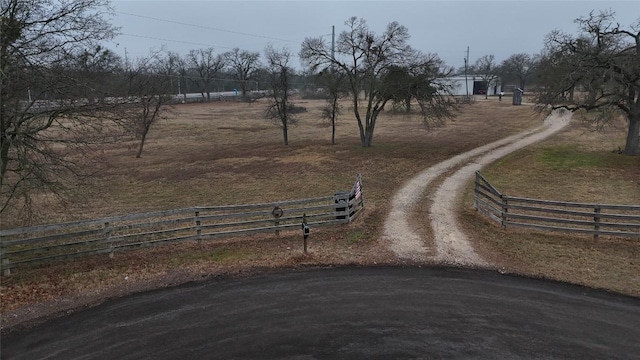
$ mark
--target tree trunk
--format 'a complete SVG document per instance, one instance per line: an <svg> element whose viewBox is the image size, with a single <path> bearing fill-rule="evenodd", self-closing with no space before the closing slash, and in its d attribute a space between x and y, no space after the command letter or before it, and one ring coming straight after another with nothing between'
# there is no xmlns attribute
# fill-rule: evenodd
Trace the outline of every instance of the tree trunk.
<svg viewBox="0 0 640 360"><path fill-rule="evenodd" d="M286 121L284 122L283 123L283 133L284 145L289 145L288 142L288 129Z"/></svg>
<svg viewBox="0 0 640 360"><path fill-rule="evenodd" d="M9 158L10 141L7 141L5 133L5 129L3 127L2 132L2 142L0 146L0 185L2 185L5 179L5 175L7 171L8 162Z"/></svg>
<svg viewBox="0 0 640 360"><path fill-rule="evenodd" d="M371 132L369 132L367 136L367 140L366 147L370 147L372 146L373 138L373 133Z"/></svg>
<svg viewBox="0 0 640 360"><path fill-rule="evenodd" d="M335 112L332 117L333 117L331 121L332 129L332 137L331 144L334 145L335 145L335 134L336 130L335 119Z"/></svg>
<svg viewBox="0 0 640 360"><path fill-rule="evenodd" d="M625 148L624 150L624 154L629 155L640 155L640 142L639 144L640 136L640 114L634 114L629 117L629 125Z"/></svg>
<svg viewBox="0 0 640 360"><path fill-rule="evenodd" d="M371 147L373 142L373 137L376 119L376 114L372 114L372 115L365 130L366 130L364 147Z"/></svg>
<svg viewBox="0 0 640 360"><path fill-rule="evenodd" d="M357 120L360 136L360 137L361 144L364 148L366 143L365 128L363 126L358 106L358 97L356 92L354 90L353 98L354 114Z"/></svg>
<svg viewBox="0 0 640 360"><path fill-rule="evenodd" d="M243 80L240 85L241 87L241 93L243 98L247 97L246 96L247 91L246 88L246 80Z"/></svg>
<svg viewBox="0 0 640 360"><path fill-rule="evenodd" d="M146 138L146 136L148 132L148 127L145 127L145 129L142 134L141 139L138 150L136 154L136 158L140 158Z"/></svg>
<svg viewBox="0 0 640 360"><path fill-rule="evenodd" d="M360 138L362 147L366 147L366 144L367 142L365 129L363 128L361 124L359 124Z"/></svg>
<svg viewBox="0 0 640 360"><path fill-rule="evenodd" d="M405 110L408 115L411 111L411 102L412 96L410 95L405 98Z"/></svg>
<svg viewBox="0 0 640 360"><path fill-rule="evenodd" d="M338 109L338 100L337 96L334 96L332 100L331 109L331 117L332 135L331 144L335 146L335 140L336 124L336 120Z"/></svg>
<svg viewBox="0 0 640 360"><path fill-rule="evenodd" d="M369 128L367 126L366 130L365 128L360 129L361 146L364 147L370 147L372 142L371 139L371 132Z"/></svg>

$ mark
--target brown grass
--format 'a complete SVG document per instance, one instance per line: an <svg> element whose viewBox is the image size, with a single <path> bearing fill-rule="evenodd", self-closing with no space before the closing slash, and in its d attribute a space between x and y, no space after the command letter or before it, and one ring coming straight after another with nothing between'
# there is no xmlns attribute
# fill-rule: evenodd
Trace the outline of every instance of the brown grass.
<svg viewBox="0 0 640 360"><path fill-rule="evenodd" d="M541 117L526 106L515 107L506 102L482 101L462 109L458 116L444 127L428 131L423 128L419 118L387 113L382 114L377 125L373 148L360 147L357 127L347 103L337 129L337 145L330 145L331 129L322 123L320 113L322 101L298 101L296 105L307 107L308 112L300 114L300 123L289 130L290 146L283 146L281 129L262 118L265 104L219 103L181 105L175 108L170 118L154 127L149 134L142 158L135 160L136 143L112 145L95 151L105 160L101 174L75 189L70 203L65 207L51 201L42 212L40 224L189 206L252 203L331 195L338 190L349 190L358 173L362 173L367 204L364 214L354 224L327 229L312 229L309 255L302 255L300 235L296 233L283 234L278 238L268 234L196 245L181 244L116 254L113 259L102 257L66 264L55 264L32 269L18 269L13 276L2 278L2 313L25 305L76 297L88 299L112 296L151 287L163 286L207 276L250 268L297 266L303 264L392 263L394 259L378 240L390 196L412 175L451 156L540 124ZM545 274L550 269L531 248L523 252L509 240L503 240L505 250L499 250L498 239L520 238L520 232L502 232L471 212L465 210L463 217L473 231L478 231L484 240L485 253L500 264L515 264L513 270L531 274L534 266L540 266ZM0 218L3 229L21 225L8 211ZM500 182L489 169L488 177L511 194L510 181ZM560 144L573 138L575 133L568 133L554 139ZM620 254L607 252L603 258L629 259ZM558 272L557 278L572 279L571 274ZM628 169L620 171L621 177L633 178ZM573 250L566 241L569 253Z"/></svg>

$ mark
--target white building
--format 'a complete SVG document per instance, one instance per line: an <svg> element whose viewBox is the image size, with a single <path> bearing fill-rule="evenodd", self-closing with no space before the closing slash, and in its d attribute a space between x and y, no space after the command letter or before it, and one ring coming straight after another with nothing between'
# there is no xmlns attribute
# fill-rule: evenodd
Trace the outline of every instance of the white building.
<svg viewBox="0 0 640 360"><path fill-rule="evenodd" d="M486 92L489 95L496 95L502 91L501 85L497 79L490 82L487 86L480 76L474 75L467 75L465 84L465 75L458 75L450 78L453 85L452 94L456 96L475 95L484 95Z"/></svg>

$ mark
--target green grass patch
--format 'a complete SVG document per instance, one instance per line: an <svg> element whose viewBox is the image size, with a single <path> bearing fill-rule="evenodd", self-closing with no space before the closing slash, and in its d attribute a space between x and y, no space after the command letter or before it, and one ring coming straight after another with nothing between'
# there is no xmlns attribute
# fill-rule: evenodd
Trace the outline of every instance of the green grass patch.
<svg viewBox="0 0 640 360"><path fill-rule="evenodd" d="M348 240L349 244L356 244L360 242L363 238L365 235L364 231L360 230L353 230L349 235Z"/></svg>
<svg viewBox="0 0 640 360"><path fill-rule="evenodd" d="M623 156L610 152L597 152L581 150L577 145L573 144L563 145L549 146L541 149L536 158L537 161L553 170L560 171L577 168L613 168L633 165L636 161L635 157Z"/></svg>
<svg viewBox="0 0 640 360"><path fill-rule="evenodd" d="M537 156L537 160L543 164L555 170L561 170L579 167L595 167L600 166L604 163L601 154L585 153L579 152L575 146L566 145L564 146L555 146L542 149L541 153Z"/></svg>

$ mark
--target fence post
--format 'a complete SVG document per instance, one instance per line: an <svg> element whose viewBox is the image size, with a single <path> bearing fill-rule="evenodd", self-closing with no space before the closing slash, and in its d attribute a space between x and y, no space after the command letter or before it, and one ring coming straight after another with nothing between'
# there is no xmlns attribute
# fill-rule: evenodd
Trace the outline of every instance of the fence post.
<svg viewBox="0 0 640 360"><path fill-rule="evenodd" d="M476 171L475 174L474 194L474 207L477 212L478 210L478 187L480 179L479 176L479 171Z"/></svg>
<svg viewBox="0 0 640 360"><path fill-rule="evenodd" d="M361 197L362 199L361 208L364 208L365 206L365 198L364 189L364 185L362 181L362 175L360 174L358 174L358 179L360 182Z"/></svg>
<svg viewBox="0 0 640 360"><path fill-rule="evenodd" d="M0 238L0 257L4 276L9 276L11 272L9 266L9 259L5 257L5 252L6 254L4 243Z"/></svg>
<svg viewBox="0 0 640 360"><path fill-rule="evenodd" d="M195 213L196 234L196 238L199 246L201 243L201 220L199 217L199 211L196 210Z"/></svg>
<svg viewBox="0 0 640 360"><path fill-rule="evenodd" d="M502 220L502 225L505 229L506 227L507 216L508 210L508 199L505 197L501 195L502 205L502 212L501 216Z"/></svg>
<svg viewBox="0 0 640 360"><path fill-rule="evenodd" d="M274 219L274 226L276 227L275 234L277 236L279 236L280 233L278 228L276 228L280 225L279 218L283 216L284 212L280 207L276 205L272 211L272 215Z"/></svg>
<svg viewBox="0 0 640 360"><path fill-rule="evenodd" d="M599 232L600 226L599 227L600 219L601 207L600 205L596 205L594 209L594 231L595 229L596 233L594 233L594 239L597 239L599 235L598 230Z"/></svg>
<svg viewBox="0 0 640 360"><path fill-rule="evenodd" d="M345 192L339 191L341 192L335 192L333 200L334 204L334 213L342 212L346 212L345 216L336 214L335 216L337 220L343 220L344 224L349 222L348 207L349 192Z"/></svg>
<svg viewBox="0 0 640 360"><path fill-rule="evenodd" d="M113 242L111 242L111 237L112 233L109 222L105 222L104 225L104 234L106 242L108 242L110 251L109 252L109 257L112 258L114 257L114 253Z"/></svg>

